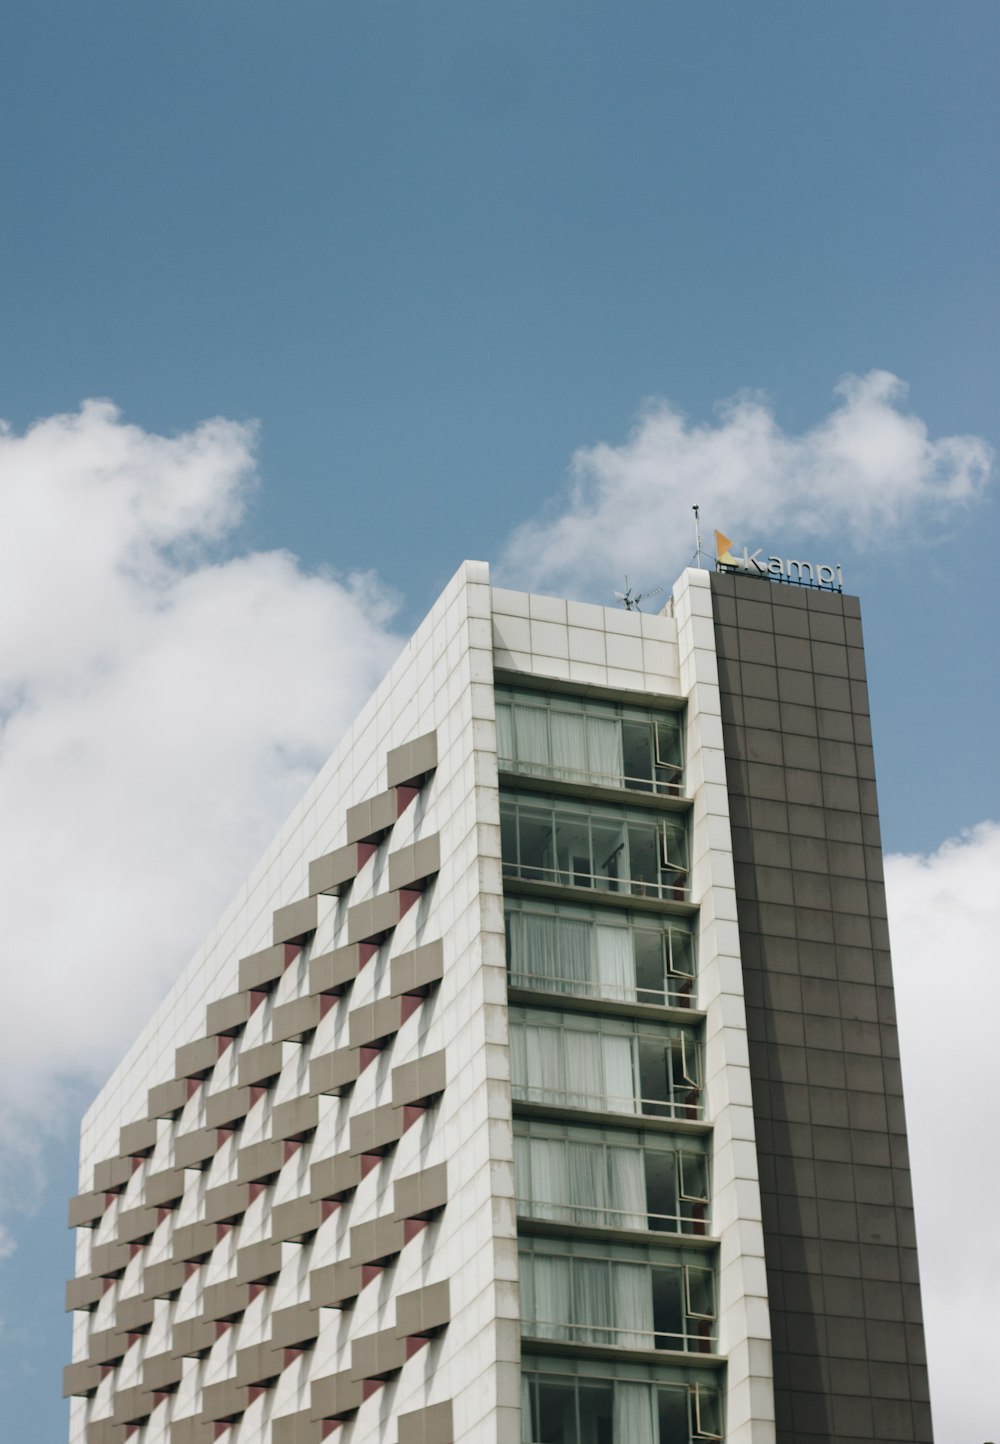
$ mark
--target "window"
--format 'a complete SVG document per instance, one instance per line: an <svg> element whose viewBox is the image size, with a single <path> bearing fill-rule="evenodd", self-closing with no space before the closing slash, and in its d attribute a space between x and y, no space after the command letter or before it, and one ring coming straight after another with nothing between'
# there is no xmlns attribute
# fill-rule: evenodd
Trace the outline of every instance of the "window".
<svg viewBox="0 0 1000 1444"><path fill-rule="evenodd" d="M686 918L651 923L642 916L553 904L532 904L510 898L505 909L508 971L511 986L573 995L670 1006L692 1006L695 972L693 928Z"/></svg>
<svg viewBox="0 0 1000 1444"><path fill-rule="evenodd" d="M643 813L593 807L575 802L505 796L501 797L501 843L504 875L527 881L679 902L687 899L689 857L687 820L684 814L658 818Z"/></svg>
<svg viewBox="0 0 1000 1444"><path fill-rule="evenodd" d="M637 1350L657 1349L687 1352L713 1352L715 1309L714 1273L704 1265L704 1255L658 1254L655 1250L616 1245L605 1246L574 1241L572 1246L556 1239L524 1238L519 1247L522 1334L526 1337Z"/></svg>
<svg viewBox="0 0 1000 1444"><path fill-rule="evenodd" d="M513 1097L518 1100L557 1106L668 1118L698 1119L702 1112L699 1047L693 1033L679 1024L656 1028L628 1020L511 1007L509 1021Z"/></svg>
<svg viewBox="0 0 1000 1444"><path fill-rule="evenodd" d="M643 1369L637 1366L608 1377L608 1365L589 1365L573 1361L525 1359L522 1368L522 1438L526 1444L693 1444L697 1440L721 1438L721 1398L712 1375L691 1377L696 1371ZM700 1427L713 1425L716 1433Z"/></svg>
<svg viewBox="0 0 1000 1444"><path fill-rule="evenodd" d="M515 1125L515 1179L517 1211L523 1217L598 1227L705 1235L708 1215L707 1160L698 1139L679 1141L617 1129L602 1129L520 1120ZM696 1187L704 1191L696 1199L684 1191Z"/></svg>
<svg viewBox="0 0 1000 1444"><path fill-rule="evenodd" d="M680 796L683 788L683 726L680 712L652 712L609 702L501 688L496 689L498 760L501 770L566 782Z"/></svg>

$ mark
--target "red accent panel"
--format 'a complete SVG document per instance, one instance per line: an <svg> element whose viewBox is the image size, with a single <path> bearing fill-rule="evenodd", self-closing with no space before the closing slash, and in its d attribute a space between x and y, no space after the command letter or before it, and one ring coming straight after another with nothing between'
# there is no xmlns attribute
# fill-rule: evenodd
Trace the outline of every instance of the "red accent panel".
<svg viewBox="0 0 1000 1444"><path fill-rule="evenodd" d="M248 1201L253 1202L266 1189L267 1185L260 1181L256 1181L249 1184L248 1191Z"/></svg>
<svg viewBox="0 0 1000 1444"><path fill-rule="evenodd" d="M404 1242L408 1243L410 1241L427 1226L427 1221L422 1219L403 1219L403 1226Z"/></svg>
<svg viewBox="0 0 1000 1444"><path fill-rule="evenodd" d="M130 1259L135 1258L138 1254L142 1252L144 1246L140 1243L132 1243L129 1245L130 1253Z"/></svg>
<svg viewBox="0 0 1000 1444"><path fill-rule="evenodd" d="M223 1321L219 1320L215 1322L215 1333L216 1339L220 1338L228 1331L231 1326L230 1321Z"/></svg>
<svg viewBox="0 0 1000 1444"><path fill-rule="evenodd" d="M359 969L364 967L379 951L379 945L369 942L363 942L359 944Z"/></svg>
<svg viewBox="0 0 1000 1444"><path fill-rule="evenodd" d="M283 1368L287 1368L292 1363L307 1351L303 1349L291 1347L283 1349Z"/></svg>
<svg viewBox="0 0 1000 1444"><path fill-rule="evenodd" d="M331 994L321 994L320 999L320 1014L321 1018L325 1017L328 1012L335 1006L338 1001L338 996Z"/></svg>
<svg viewBox="0 0 1000 1444"><path fill-rule="evenodd" d="M253 1282L248 1285L248 1300L252 1300L260 1294L265 1291L266 1285L259 1282Z"/></svg>
<svg viewBox="0 0 1000 1444"><path fill-rule="evenodd" d="M422 894L420 890L409 888L405 888L400 890L399 896L400 900L399 909L400 917L404 916L420 898Z"/></svg>
<svg viewBox="0 0 1000 1444"><path fill-rule="evenodd" d="M360 1169L361 1177L365 1177L371 1170L379 1164L381 1160L380 1155L374 1154L362 1154L360 1160Z"/></svg>
<svg viewBox="0 0 1000 1444"><path fill-rule="evenodd" d="M396 788L397 802L397 817L401 815L415 798L419 795L419 789L406 785Z"/></svg>
<svg viewBox="0 0 1000 1444"><path fill-rule="evenodd" d="M135 1155L131 1157L131 1172L134 1174L144 1161L142 1157L143 1156Z"/></svg>
<svg viewBox="0 0 1000 1444"><path fill-rule="evenodd" d="M214 1427L213 1438L218 1439L229 1430L230 1426L229 1420L228 1421L215 1422Z"/></svg>
<svg viewBox="0 0 1000 1444"><path fill-rule="evenodd" d="M335 1432L341 1429L343 1421L339 1420L323 1420L321 1423L321 1438L325 1440Z"/></svg>
<svg viewBox="0 0 1000 1444"><path fill-rule="evenodd" d="M406 994L401 997L401 1022L405 1022L416 1010L423 1003L423 996L418 994Z"/></svg>
<svg viewBox="0 0 1000 1444"><path fill-rule="evenodd" d="M267 995L264 991L251 991L250 996L250 1013L252 1014L264 1001Z"/></svg>
<svg viewBox="0 0 1000 1444"><path fill-rule="evenodd" d="M384 1271L381 1266L369 1264L363 1264L361 1269L362 1287L364 1287Z"/></svg>
<svg viewBox="0 0 1000 1444"><path fill-rule="evenodd" d="M187 1089L187 1097L190 1099L201 1086L201 1079L186 1079Z"/></svg>
<svg viewBox="0 0 1000 1444"><path fill-rule="evenodd" d="M380 1379L366 1379L362 1381L362 1397L365 1401L383 1387L384 1381Z"/></svg>
<svg viewBox="0 0 1000 1444"><path fill-rule="evenodd" d="M250 1085L249 1091L251 1107L253 1107L268 1091L265 1087L258 1085Z"/></svg>
<svg viewBox="0 0 1000 1444"><path fill-rule="evenodd" d="M285 943L284 966L286 970L301 951L301 945L296 943Z"/></svg>
<svg viewBox="0 0 1000 1444"><path fill-rule="evenodd" d="M340 1207L340 1202L336 1200L321 1200L321 1218L324 1222L333 1215Z"/></svg>
<svg viewBox="0 0 1000 1444"><path fill-rule="evenodd" d="M262 1386L250 1385L248 1388L248 1404L266 1392L265 1388Z"/></svg>
<svg viewBox="0 0 1000 1444"><path fill-rule="evenodd" d="M216 1230L217 1242L222 1240L231 1230L232 1225L228 1223L218 1223L216 1226Z"/></svg>
<svg viewBox="0 0 1000 1444"><path fill-rule="evenodd" d="M419 1120L428 1110L416 1105L404 1105L403 1110L403 1131L405 1132Z"/></svg>
<svg viewBox="0 0 1000 1444"><path fill-rule="evenodd" d="M162 1222L171 1215L172 1210L166 1206L162 1206L157 1208L157 1220L158 1224Z"/></svg>
<svg viewBox="0 0 1000 1444"><path fill-rule="evenodd" d="M301 1148L301 1140L285 1140L283 1152L284 1160L287 1161Z"/></svg>
<svg viewBox="0 0 1000 1444"><path fill-rule="evenodd" d="M184 1267L185 1271L185 1279L189 1279L198 1269L200 1265L191 1261L185 1261Z"/></svg>
<svg viewBox="0 0 1000 1444"><path fill-rule="evenodd" d="M218 1055L220 1058L226 1050L231 1044L233 1040L231 1035L221 1035L218 1039L219 1044Z"/></svg>
<svg viewBox="0 0 1000 1444"><path fill-rule="evenodd" d="M360 1071L364 1071L379 1055L382 1050L371 1046L364 1046L359 1049L359 1059Z"/></svg>
<svg viewBox="0 0 1000 1444"><path fill-rule="evenodd" d="M422 1336L408 1336L406 1339L406 1358L410 1358L429 1342L427 1338Z"/></svg>
<svg viewBox="0 0 1000 1444"><path fill-rule="evenodd" d="M104 1278L102 1281L102 1294L106 1293L113 1287L114 1281L112 1278Z"/></svg>

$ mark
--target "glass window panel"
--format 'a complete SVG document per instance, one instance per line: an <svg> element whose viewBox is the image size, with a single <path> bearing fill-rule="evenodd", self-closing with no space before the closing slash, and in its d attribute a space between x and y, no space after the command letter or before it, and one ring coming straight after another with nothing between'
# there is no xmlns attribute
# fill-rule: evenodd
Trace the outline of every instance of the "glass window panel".
<svg viewBox="0 0 1000 1444"><path fill-rule="evenodd" d="M598 879L597 886L610 891L619 891L620 879L627 875L625 848L625 831L621 823L605 820L598 817L592 820L594 871Z"/></svg>
<svg viewBox="0 0 1000 1444"><path fill-rule="evenodd" d="M667 952L668 971L673 975L693 979L695 974L693 938L692 933L678 928L670 928L664 935Z"/></svg>
<svg viewBox="0 0 1000 1444"><path fill-rule="evenodd" d="M632 929L632 941L636 981L640 1001L659 1004L665 1002L665 953L667 934L647 929Z"/></svg>
<svg viewBox="0 0 1000 1444"><path fill-rule="evenodd" d="M622 722L623 766L627 786L634 790L652 790L653 774L651 751L651 730L649 722L637 723L626 721Z"/></svg>
<svg viewBox="0 0 1000 1444"><path fill-rule="evenodd" d="M578 1386L578 1410L580 1422L580 1444L615 1444L624 1437L616 1432L616 1419L614 1399L615 1386L610 1381L580 1379Z"/></svg>
<svg viewBox="0 0 1000 1444"><path fill-rule="evenodd" d="M721 1397L717 1390L696 1383L693 1391L694 1417L693 1422L695 1438L722 1439L721 1409Z"/></svg>
<svg viewBox="0 0 1000 1444"><path fill-rule="evenodd" d="M633 1039L626 1036L603 1035L603 1053L604 1099L607 1107L614 1112L638 1112L634 1058Z"/></svg>
<svg viewBox="0 0 1000 1444"><path fill-rule="evenodd" d="M682 738L681 719L679 714L654 722L655 742L655 760L657 765L673 773L679 772L682 761Z"/></svg>
<svg viewBox="0 0 1000 1444"><path fill-rule="evenodd" d="M682 1199L704 1203L708 1203L708 1171L706 1155L682 1151L680 1158L681 1195Z"/></svg>
<svg viewBox="0 0 1000 1444"><path fill-rule="evenodd" d="M658 1404L659 1444L689 1444L689 1392L686 1386L660 1386L657 1390Z"/></svg>
<svg viewBox="0 0 1000 1444"><path fill-rule="evenodd" d="M649 1228L660 1231L678 1231L677 1167L676 1155L671 1152L648 1149L644 1157L644 1172Z"/></svg>
<svg viewBox="0 0 1000 1444"><path fill-rule="evenodd" d="M691 1318L702 1320L710 1320L715 1318L714 1285L714 1275L710 1269L685 1266L685 1277L687 1312Z"/></svg>
<svg viewBox="0 0 1000 1444"><path fill-rule="evenodd" d="M532 1422L531 1444L579 1444L577 1424L576 1389L573 1380L562 1381L549 1377L543 1377L538 1381L534 1415Z"/></svg>
<svg viewBox="0 0 1000 1444"><path fill-rule="evenodd" d="M587 819L576 814L564 814L556 813L555 824L557 867L559 874L557 881L566 886L592 887L593 864L591 854L590 831Z"/></svg>
<svg viewBox="0 0 1000 1444"><path fill-rule="evenodd" d="M627 828L629 853L629 875L632 881L632 889L637 895L659 896L660 869L657 846L657 828L655 823L630 823Z"/></svg>
<svg viewBox="0 0 1000 1444"><path fill-rule="evenodd" d="M683 1306L681 1268L656 1267L652 1271L652 1283L654 1326L657 1348L683 1349L685 1334L685 1315Z"/></svg>
<svg viewBox="0 0 1000 1444"><path fill-rule="evenodd" d="M568 1339L572 1337L572 1305L570 1259L544 1255L521 1255L521 1279L523 1291L526 1276L530 1281L528 1302L521 1304L525 1311L525 1319L536 1337L555 1339Z"/></svg>

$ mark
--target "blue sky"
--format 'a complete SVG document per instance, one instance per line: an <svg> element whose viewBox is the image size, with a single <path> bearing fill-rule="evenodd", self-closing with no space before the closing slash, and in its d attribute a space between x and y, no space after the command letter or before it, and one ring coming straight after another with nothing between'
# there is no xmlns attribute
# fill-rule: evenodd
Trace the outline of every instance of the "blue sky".
<svg viewBox="0 0 1000 1444"><path fill-rule="evenodd" d="M353 613L396 635L409 632L463 557L510 558L510 533L534 517L551 529L570 510L569 467L594 487L601 444L624 456L656 400L732 440L720 402L749 391L782 439L809 437L837 410L834 390L842 375L889 371L910 388L892 404L937 439L970 436L996 448L999 11L994 3L661 3L561 0L470 4L365 0L173 0L169 7L135 0L6 0L0 20L0 412L14 433L104 396L142 433L175 438L215 415L258 425L245 502L221 532L171 540L182 568L288 548L303 574L377 572ZM995 490L906 498L888 514L869 506L863 484L808 523L808 498L778 466L753 543L840 561L865 610L885 842L893 852L930 854L961 831L998 816L995 557L1000 526ZM60 1221L75 1170L74 1115L116 1056L113 1038L62 1096L61 1132L21 1157L31 1214L15 1213L16 1250L0 1263L0 1411L26 1441L65 1437L56 1368L70 1347L60 1300L72 1253ZM578 572L580 594L609 602L626 569L641 583L670 585L686 543L690 503L702 502L707 526L730 527L709 461L666 449L678 469L662 550L626 542ZM49 605L73 614L95 578L79 574L65 535L32 553ZM349 716L366 668L346 654L329 717ZM30 614L28 590L10 594L7 626ZM321 738L295 736L303 774ZM396 618L383 619L386 587L396 592ZM208 919L226 898L198 897ZM735 520L752 530L754 496Z"/></svg>

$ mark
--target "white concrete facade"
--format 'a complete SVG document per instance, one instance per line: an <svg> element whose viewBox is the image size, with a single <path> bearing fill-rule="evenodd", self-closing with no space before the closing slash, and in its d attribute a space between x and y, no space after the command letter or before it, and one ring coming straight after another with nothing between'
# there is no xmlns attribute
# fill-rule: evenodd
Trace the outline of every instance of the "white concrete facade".
<svg viewBox="0 0 1000 1444"><path fill-rule="evenodd" d="M203 1219L206 1191L237 1183L237 1150L270 1140L273 1109L308 1094L309 1061L347 1046L351 1014L388 996L391 959L441 938L445 962L439 986L403 1019L391 1040L342 1097L319 1095L315 1128L286 1158L274 1183L258 1190L174 1296L155 1298L152 1317L90 1395L72 1399L70 1444L134 1437L139 1444L198 1437L206 1390L235 1377L236 1355L268 1340L272 1314L309 1301L311 1275L345 1256L351 1229L391 1213L395 1181L446 1163L448 1207L401 1248L394 1263L364 1283L351 1310L321 1309L316 1345L289 1359L271 1387L251 1390L241 1414L217 1433L230 1444L269 1444L281 1419L296 1443L324 1434L308 1420L312 1382L350 1371L353 1341L394 1327L397 1296L447 1280L451 1321L366 1396L340 1429L346 1444L398 1444L398 1416L451 1400L454 1439L482 1444L518 1444L522 1440L518 1276L494 687L494 672L549 680L590 694L671 697L686 706L686 790L691 799L691 898L698 908L698 1006L706 1012L704 1067L713 1172L712 1231L719 1241L719 1352L725 1355L726 1438L739 1444L771 1444L774 1434L768 1307L715 651L707 573L685 571L664 614L652 616L490 588L487 565L468 561L452 580L208 939L87 1113L81 1140L80 1195L95 1192L94 1166L118 1156L120 1128L148 1118L147 1090L175 1078L175 1049L205 1036L206 1007L239 991L239 961L271 946L273 912L307 895L309 863L344 845L347 809L386 790L386 753L427 733L437 733L438 766L341 898L319 895L317 926L266 1002L254 1011L174 1121L159 1119L154 1152L141 1158L94 1228L79 1228L77 1276L93 1275L92 1249L117 1242L122 1213L143 1207L148 1176L172 1169L177 1138L204 1127L209 1100L238 1085L240 1057L268 1042L273 1009L309 994L309 959L347 944L348 909L385 892L389 857L421 838L440 836L441 872L303 1042L284 1042L278 1079L251 1102L237 1136L222 1139L206 1167L188 1169L179 1205L166 1209L93 1310L76 1313L73 1359L86 1361L93 1337L114 1330L124 1304L142 1298L145 1270L171 1259L174 1233ZM255 1295L201 1356L184 1357L180 1382L136 1422L114 1424L116 1399L143 1386L145 1360L169 1354L177 1324L202 1318L205 1290L234 1278L237 1251L269 1240L272 1210L309 1194L310 1166L346 1150L352 1119L392 1101L392 1070L443 1050L447 1079L444 1091L303 1243L282 1242L278 1279Z"/></svg>

